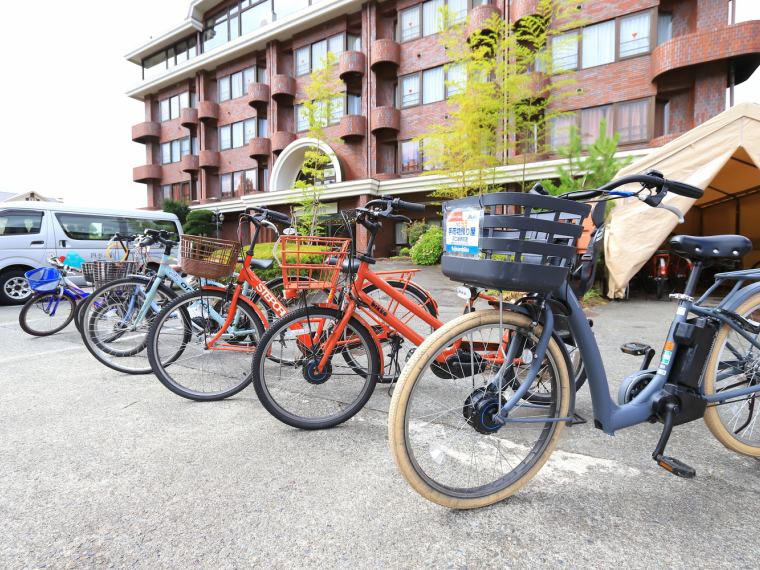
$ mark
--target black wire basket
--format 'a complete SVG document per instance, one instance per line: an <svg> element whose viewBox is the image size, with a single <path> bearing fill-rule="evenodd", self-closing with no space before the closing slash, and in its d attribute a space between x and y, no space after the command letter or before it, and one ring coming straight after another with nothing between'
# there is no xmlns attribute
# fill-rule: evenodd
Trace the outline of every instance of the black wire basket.
<svg viewBox="0 0 760 570"><path fill-rule="evenodd" d="M442 259L442 272L452 280L475 286L501 290L540 292L548 293L556 290L565 282L576 258L576 243L582 232L582 221L590 212L590 205L545 195L514 192L499 192L444 203L444 255Z"/></svg>

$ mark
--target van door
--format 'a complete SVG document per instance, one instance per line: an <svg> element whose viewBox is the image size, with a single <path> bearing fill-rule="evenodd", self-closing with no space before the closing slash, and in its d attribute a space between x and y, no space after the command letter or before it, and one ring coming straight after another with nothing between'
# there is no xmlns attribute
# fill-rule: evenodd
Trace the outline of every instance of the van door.
<svg viewBox="0 0 760 570"><path fill-rule="evenodd" d="M0 301L7 303L20 303L25 301L31 294L23 274L26 270L46 265L46 259L55 253L55 249L50 247L49 216L43 210L20 208L0 208Z"/></svg>
<svg viewBox="0 0 760 570"><path fill-rule="evenodd" d="M122 231L119 225L119 219L115 216L66 212L55 212L52 217L55 230L56 248L61 256L71 251L75 251L87 261L105 258L105 248L113 235Z"/></svg>

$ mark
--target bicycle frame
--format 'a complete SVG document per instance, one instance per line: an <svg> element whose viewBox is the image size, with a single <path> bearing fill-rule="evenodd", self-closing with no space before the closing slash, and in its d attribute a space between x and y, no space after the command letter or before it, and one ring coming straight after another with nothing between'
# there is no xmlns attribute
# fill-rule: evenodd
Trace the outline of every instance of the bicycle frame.
<svg viewBox="0 0 760 570"><path fill-rule="evenodd" d="M652 401L670 379L670 373L679 347L673 337L677 326L688 319L689 314L713 318L728 326L760 351L760 342L742 329L718 310L728 305L741 289L742 281L738 282L716 308L701 307L699 303L706 299L720 285L719 280L696 303L686 294L680 301L666 338L665 347L673 347L666 357L662 355L655 375L646 387L627 404L616 404L611 397L608 380L597 343L587 319L578 300L567 283L551 296L567 305L569 309L568 322L585 365L589 384L596 427L612 436L617 430L647 421L652 415ZM534 364L543 360L553 326L553 315L549 302L544 307L543 331L536 348ZM718 403L760 391L760 385L730 390L704 397L708 403ZM516 392L503 406L498 415L503 422L510 422L509 411L517 405L526 393L531 380L522 383ZM687 292L695 288L698 270L690 276ZM498 388L502 384L504 366L492 383ZM573 418L542 418L540 422L553 421L568 421ZM760 280L760 272L756 272L755 280ZM512 362L508 353L505 363ZM532 369L528 378L535 378ZM729 278L732 274L723 274Z"/></svg>

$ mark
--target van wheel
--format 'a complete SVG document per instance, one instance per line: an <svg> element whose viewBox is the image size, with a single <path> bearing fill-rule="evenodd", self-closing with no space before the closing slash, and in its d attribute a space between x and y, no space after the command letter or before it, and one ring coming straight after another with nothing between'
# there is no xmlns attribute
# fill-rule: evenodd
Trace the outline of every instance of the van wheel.
<svg viewBox="0 0 760 570"><path fill-rule="evenodd" d="M0 303L5 304L19 305L24 303L31 297L33 293L24 274L26 270L20 269L12 269L3 273L0 277Z"/></svg>

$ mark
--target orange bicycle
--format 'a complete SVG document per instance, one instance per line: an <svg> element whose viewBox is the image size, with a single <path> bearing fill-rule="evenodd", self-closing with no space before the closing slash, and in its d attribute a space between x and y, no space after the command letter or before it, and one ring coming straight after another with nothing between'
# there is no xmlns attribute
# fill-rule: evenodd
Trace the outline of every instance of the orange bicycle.
<svg viewBox="0 0 760 570"><path fill-rule="evenodd" d="M312 238L295 236L283 238L281 258L290 275L308 275L309 281L285 279L285 291L308 290L314 288L339 289L339 274L347 275L345 290L336 303L327 303L299 308L276 321L261 338L254 355L252 375L254 387L261 402L270 413L286 424L303 429L321 429L338 425L356 414L368 401L378 381L393 381L398 375L397 369L388 374L387 353L398 355L397 347L404 338L418 347L432 331L444 325L427 305L416 302L390 284L388 272L375 272L369 267L376 262L371 253L382 220L411 221L396 210L422 210L423 205L403 201L397 198L379 198L356 210L358 223L368 230L369 238L366 253L354 252L354 239L320 238L320 259L313 260L316 243ZM445 355L436 371L446 378L451 368L445 359L468 363L476 352L463 341L450 355ZM479 346L478 358L501 359L503 339L497 339L489 347ZM381 292L386 300L382 301L368 293L368 288ZM472 362L472 366L482 366L483 362ZM307 255L313 256L309 262L303 262ZM345 220L350 233L352 225Z"/></svg>

